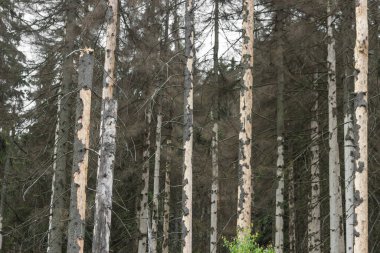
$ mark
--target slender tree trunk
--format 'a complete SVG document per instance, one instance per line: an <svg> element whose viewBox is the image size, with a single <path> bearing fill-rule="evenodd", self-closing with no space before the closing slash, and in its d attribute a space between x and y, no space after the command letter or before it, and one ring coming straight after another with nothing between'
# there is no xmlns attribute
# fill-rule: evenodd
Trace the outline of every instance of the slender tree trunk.
<svg viewBox="0 0 380 253"><path fill-rule="evenodd" d="M358 0L356 3L356 33L355 56L355 68L356 72L355 81L355 87L354 91L356 95L355 100L355 117L354 132L356 148L354 191L354 207L355 205L354 213L355 217L354 224L354 252L367 253L368 251L368 165L368 27L367 4L367 0Z"/></svg>
<svg viewBox="0 0 380 253"><path fill-rule="evenodd" d="M242 58L241 62L243 70L242 81L240 91L240 116L239 145L239 161L238 170L239 176L238 195L237 218L237 229L238 237L241 238L245 237L250 232L251 222L252 196L252 163L251 159L252 143L252 104L253 68L253 52L254 34L253 30L254 22L254 0L243 0L243 11L242 36L243 40L242 51Z"/></svg>
<svg viewBox="0 0 380 253"><path fill-rule="evenodd" d="M219 0L215 0L214 13L214 30L215 34L214 39L214 48L213 52L214 70L214 75L215 89L217 89L216 96L214 102L213 109L211 117L213 121L212 136L211 146L212 164L212 175L211 198L211 207L210 228L211 232L210 237L210 253L216 253L218 249L217 245L218 237L218 217L219 183L219 177L218 154L218 125L219 115L218 111L219 99L219 89L218 91L219 77L218 71L219 67L218 62L219 38Z"/></svg>
<svg viewBox="0 0 380 253"><path fill-rule="evenodd" d="M353 253L354 233L354 208L353 204L354 198L354 188L353 184L354 176L354 162L355 158L354 155L355 149L353 131L353 126L352 103L350 99L350 95L353 85L351 76L353 72L350 67L352 55L350 50L351 46L351 29L352 23L351 14L353 3L347 6L343 6L343 18L344 18L342 26L344 36L343 43L344 55L343 53L344 69L343 83L344 95L344 160L345 182L345 211L346 219L345 217L346 229L346 253Z"/></svg>
<svg viewBox="0 0 380 253"><path fill-rule="evenodd" d="M294 166L293 162L290 162L289 166L288 183L289 184L288 189L289 209L289 252L292 253L296 253L296 249L297 244L296 237L296 221L295 200L295 195L294 174ZM291 154L290 151L289 154Z"/></svg>
<svg viewBox="0 0 380 253"><path fill-rule="evenodd" d="M62 252L63 240L65 225L65 220L67 220L65 209L67 209L66 204L67 196L66 192L68 171L67 164L67 156L69 149L69 141L68 141L70 125L70 95L73 85L73 76L74 72L73 57L71 53L74 50L76 18L76 10L77 6L76 1L70 0L66 0L64 4L66 11L66 25L65 44L63 54L62 81L59 92L58 101L57 121L55 137L54 158L53 169L52 190L50 208L50 213L48 237L48 242L47 253L58 253Z"/></svg>
<svg viewBox="0 0 380 253"><path fill-rule="evenodd" d="M5 163L3 169L3 177L1 189L0 212L0 252L3 252L3 239L4 241L3 234L3 228L4 212L5 202L7 190L7 181L10 165L10 161L9 150L6 150L7 153L5 159ZM9 146L8 149L10 149Z"/></svg>
<svg viewBox="0 0 380 253"><path fill-rule="evenodd" d="M140 195L140 199L139 222L139 234L138 249L138 253L146 253L147 249L147 238L149 215L149 205L148 201L149 183L149 170L150 148L150 131L151 125L152 111L151 104L149 103L145 113L145 124L146 122L144 137L143 157L142 178L141 177L142 186Z"/></svg>
<svg viewBox="0 0 380 253"><path fill-rule="evenodd" d="M169 235L170 213L170 191L171 183L170 178L173 152L172 141L172 123L169 123L169 131L168 136L166 142L166 154L165 177L164 197L163 216L163 234L162 253L169 253ZM172 113L170 113L169 116L169 120L172 120Z"/></svg>
<svg viewBox="0 0 380 253"><path fill-rule="evenodd" d="M192 204L193 166L192 162L193 156L193 73L194 49L193 51L194 43L194 0L186 0L185 13L185 51L186 63L184 77L184 120L183 143L183 175L182 210L182 253L192 253Z"/></svg>
<svg viewBox="0 0 380 253"><path fill-rule="evenodd" d="M156 133L156 146L155 157L154 174L153 197L152 220L152 253L156 253L157 251L158 226L158 220L159 214L158 216L159 196L159 187L160 169L161 147L161 140L162 118L162 113L161 104L159 101L158 108L157 120ZM160 101L160 98L157 99Z"/></svg>
<svg viewBox="0 0 380 253"><path fill-rule="evenodd" d="M85 222L86 206L86 193L87 181L88 163L90 136L91 95L92 89L93 68L94 64L93 49L83 49L79 60L78 83L79 93L77 97L76 110L76 126L73 150L73 163L70 204L70 215L68 233L68 240L67 253L84 253Z"/></svg>
<svg viewBox="0 0 380 253"><path fill-rule="evenodd" d="M284 145L284 81L283 62L284 54L282 37L283 35L283 30L284 14L282 9L278 9L276 16L276 26L275 30L277 42L276 55L277 62L276 66L277 70L277 135L277 186L276 190L275 229L275 249L276 253L282 253L284 250L284 219L283 221L284 213Z"/></svg>
<svg viewBox="0 0 380 253"><path fill-rule="evenodd" d="M343 222L342 199L342 194L340 180L340 166L338 140L337 115L336 84L336 67L335 44L334 28L335 16L335 9L336 5L334 0L328 0L327 15L328 13L327 26L327 39L328 43L327 50L328 87L328 104L329 126L329 186L330 208L330 247L331 253L340 253L344 252L344 233Z"/></svg>
<svg viewBox="0 0 380 253"><path fill-rule="evenodd" d="M97 177L97 184L95 200L94 230L93 237L92 252L101 253L109 252L110 233L111 223L112 198L113 176L114 163L116 150L116 124L117 118L116 77L116 56L118 28L118 0L109 0L107 8L106 19L107 26L104 70L102 98L102 104L100 134L100 146Z"/></svg>
<svg viewBox="0 0 380 253"><path fill-rule="evenodd" d="M310 171L311 175L311 194L309 200L308 207L309 211L308 218L308 251L311 253L321 253L321 239L320 212L320 177L319 160L320 162L319 153L319 148L320 136L319 131L318 112L319 108L318 99L318 91L316 90L318 81L318 76L316 73L314 90L315 98L314 104L311 111L312 116L311 123L311 145L310 149L311 153L311 167Z"/></svg>

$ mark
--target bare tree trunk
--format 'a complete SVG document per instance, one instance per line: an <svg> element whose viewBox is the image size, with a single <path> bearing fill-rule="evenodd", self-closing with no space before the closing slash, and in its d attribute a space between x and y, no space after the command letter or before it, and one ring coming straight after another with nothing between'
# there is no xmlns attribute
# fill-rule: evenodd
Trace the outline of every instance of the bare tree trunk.
<svg viewBox="0 0 380 253"><path fill-rule="evenodd" d="M352 55L350 50L351 46L351 31L352 23L351 14L353 10L353 4L343 6L343 21L342 28L344 36L343 43L343 48L344 52L343 56L344 68L343 84L344 94L344 160L345 182L345 202L346 244L346 253L353 253L354 241L354 208L353 204L354 198L354 188L353 184L354 176L354 163L355 159L354 155L355 151L353 131L353 126L352 103L350 97L350 93L352 90L353 85L351 76L353 72L350 67Z"/></svg>
<svg viewBox="0 0 380 253"><path fill-rule="evenodd" d="M1 189L0 212L0 252L3 252L3 229L4 211L5 203L7 188L7 181L10 165L10 153L9 148L10 150L9 146L7 151L6 149L7 154L6 152L5 163L3 169L3 177Z"/></svg>
<svg viewBox="0 0 380 253"><path fill-rule="evenodd" d="M289 209L289 252L292 253L296 253L296 249L297 244L296 237L296 221L295 200L295 195L294 174L294 165L292 160L289 165L288 184L289 184L288 189ZM291 154L290 151L289 154Z"/></svg>
<svg viewBox="0 0 380 253"><path fill-rule="evenodd" d="M76 126L73 150L73 162L70 205L70 209L68 235L68 240L67 253L84 253L85 222L86 208L86 193L87 181L88 163L90 136L91 95L92 89L93 68L94 64L93 49L83 49L79 60L78 83L79 93L77 97L76 110Z"/></svg>
<svg viewBox="0 0 380 253"><path fill-rule="evenodd" d="M276 23L275 32L277 41L276 56L277 61L276 65L277 71L277 137L277 184L276 193L275 226L275 249L276 253L282 253L284 250L284 219L283 221L284 213L284 142L284 81L285 83L283 68L284 70L283 61L284 53L283 47L283 43L282 39L283 31L284 13L282 9L278 9L276 15Z"/></svg>
<svg viewBox="0 0 380 253"><path fill-rule="evenodd" d="M321 253L321 239L320 212L320 177L319 160L320 162L319 153L319 145L320 137L319 130L318 113L319 107L318 98L319 98L317 89L318 77L317 73L315 79L315 83L314 90L315 98L314 104L311 111L312 116L311 125L311 145L310 149L311 153L311 167L310 171L311 175L311 195L309 199L308 207L309 211L308 218L308 251L311 253Z"/></svg>
<svg viewBox="0 0 380 253"><path fill-rule="evenodd" d="M162 117L162 113L161 104L159 101L158 108L157 120L156 133L156 145L155 158L154 173L153 196L152 219L152 252L155 253L157 252L158 224L158 220L159 214L158 216L159 196L159 187L160 169L161 147L161 139ZM160 98L157 99L160 101Z"/></svg>
<svg viewBox="0 0 380 253"><path fill-rule="evenodd" d="M107 26L104 70L102 100L102 104L100 134L100 146L98 166L97 177L97 186L95 200L94 230L93 237L92 252L97 253L104 252L109 252L109 248L111 221L112 199L113 175L114 164L116 149L116 124L117 118L116 77L115 71L116 63L116 58L118 27L118 0L109 0L107 8L106 19Z"/></svg>
<svg viewBox="0 0 380 253"><path fill-rule="evenodd" d="M67 156L69 149L69 141L68 141L70 125L70 95L73 85L73 76L74 72L73 57L71 53L74 50L76 18L76 10L77 6L76 1L70 0L66 0L64 4L65 8L66 28L65 43L63 55L64 59L62 69L62 81L59 92L58 101L57 121L55 137L54 158L53 169L52 190L50 208L50 212L48 236L48 242L47 253L58 253L62 252L63 240L65 225L65 220L67 220L66 207L67 194L66 193L67 182L66 178L68 174L67 161Z"/></svg>
<svg viewBox="0 0 380 253"><path fill-rule="evenodd" d="M354 91L356 95L355 102L355 117L354 132L356 148L355 170L354 189L355 193L354 205L355 207L354 212L355 216L354 225L354 252L367 253L368 251L368 165L368 27L367 4L367 0L356 0L356 33L355 56L355 67L356 71L355 82L355 87Z"/></svg>
<svg viewBox="0 0 380 253"><path fill-rule="evenodd" d="M338 140L337 115L336 84L336 67L335 44L334 28L335 16L335 9L336 5L334 0L328 0L327 15L328 13L327 26L327 39L328 43L327 50L328 87L328 104L329 126L329 186L330 208L330 247L331 253L344 253L344 233L343 222L342 199L342 194L340 180L340 166Z"/></svg>
<svg viewBox="0 0 380 253"><path fill-rule="evenodd" d="M150 133L152 113L151 103L149 103L145 113L145 124L146 122L144 137L143 157L142 178L141 177L142 186L140 195L140 199L139 222L139 234L138 249L138 253L146 253L147 249L147 235L148 229L147 225L149 220L149 205L148 201L149 181L149 170L150 148Z"/></svg>
<svg viewBox="0 0 380 253"><path fill-rule="evenodd" d="M194 43L194 0L186 0L185 13L185 51L186 63L184 77L184 119L183 142L183 175L182 210L182 253L192 253L192 204L193 166L192 162L193 156L193 79L194 49L193 51Z"/></svg>
<svg viewBox="0 0 380 253"><path fill-rule="evenodd" d="M172 139L172 123L169 123L169 133L166 142L166 154L165 177L164 197L163 216L163 234L162 253L169 253L169 233L170 211L170 191L171 183L170 179L172 159L173 154ZM169 120L172 120L172 113L170 113L169 116Z"/></svg>
<svg viewBox="0 0 380 253"><path fill-rule="evenodd" d="M217 90L215 98L211 117L213 121L212 136L211 146L212 164L212 175L211 198L211 207L210 228L211 232L210 237L210 253L216 253L218 249L217 245L218 239L218 217L219 183L219 177L218 154L218 125L219 115L218 111L219 101L219 92L218 88L219 80L219 73L218 75L219 67L218 61L219 39L219 0L215 0L214 13L214 51L213 49L214 75L215 89Z"/></svg>
<svg viewBox="0 0 380 253"><path fill-rule="evenodd" d="M254 35L253 31L254 21L254 0L243 0L243 12L242 35L243 39L242 52L242 58L241 62L243 70L242 81L240 91L240 116L239 145L239 164L238 170L239 176L238 195L237 218L237 229L238 237L242 238L246 236L246 232L250 234L252 201L252 159L251 155L252 145L252 104L253 68L253 51Z"/></svg>

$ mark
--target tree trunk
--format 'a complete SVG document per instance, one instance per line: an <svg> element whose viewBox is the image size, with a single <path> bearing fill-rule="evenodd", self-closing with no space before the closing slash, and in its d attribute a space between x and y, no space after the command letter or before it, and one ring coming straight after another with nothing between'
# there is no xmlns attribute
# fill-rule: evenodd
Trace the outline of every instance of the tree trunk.
<svg viewBox="0 0 380 253"><path fill-rule="evenodd" d="M159 101L158 108L157 120L156 135L156 145L155 158L154 173L153 196L152 219L152 253L157 253L157 249L158 227L158 220L159 192L159 187L160 169L161 147L161 140L162 118L161 105ZM160 98L157 99L160 101Z"/></svg>
<svg viewBox="0 0 380 253"><path fill-rule="evenodd" d="M186 63L184 77L184 120L183 143L183 178L182 207L183 211L182 218L182 253L192 253L192 187L193 167L192 163L193 153L193 70L194 52L193 48L194 44L194 0L186 0L185 13L185 51Z"/></svg>
<svg viewBox="0 0 380 253"><path fill-rule="evenodd" d="M338 140L337 115L336 84L336 67L335 44L334 28L335 16L335 9L336 5L334 0L328 0L327 9L328 18L327 21L327 59L328 81L328 104L329 126L329 187L330 209L330 247L331 253L344 253L344 233L343 222L342 199L342 195L340 181L340 166Z"/></svg>
<svg viewBox="0 0 380 253"><path fill-rule="evenodd" d="M172 160L173 153L172 140L172 123L169 123L169 131L168 136L166 142L166 154L165 177L164 197L163 216L163 234L162 253L169 253L169 235L170 213L170 191L171 183L170 179ZM172 113L170 113L169 115L169 119L171 122L172 118ZM172 111L171 108L170 111Z"/></svg>
<svg viewBox="0 0 380 253"><path fill-rule="evenodd" d="M213 60L214 64L214 78L216 93L211 118L213 122L212 135L211 147L212 163L212 175L211 198L211 207L210 228L211 232L210 237L210 253L216 253L218 249L217 245L218 237L218 217L219 183L218 151L218 125L219 115L218 111L219 99L219 89L218 91L219 77L218 71L219 67L218 62L219 38L219 0L215 0L214 13L214 30L215 34L214 41Z"/></svg>
<svg viewBox="0 0 380 253"><path fill-rule="evenodd" d="M7 180L10 167L10 153L9 149L10 149L8 146L8 150L6 150L7 153L5 157L5 162L3 172L3 177L1 190L0 211L0 252L3 252L3 242L4 238L3 237L3 229L4 211L5 203L7 188Z"/></svg>
<svg viewBox="0 0 380 253"><path fill-rule="evenodd" d="M354 198L354 190L353 186L354 174L354 162L355 158L354 156L355 148L354 144L353 127L352 102L351 103L350 95L353 85L351 76L353 72L350 67L352 55L350 50L351 46L351 30L352 23L351 14L353 3L347 6L343 6L343 21L342 28L344 36L343 43L343 48L344 52L343 56L344 68L343 84L344 94L344 158L345 184L345 211L346 219L345 217L346 229L346 253L353 253L354 233L354 208L353 204Z"/></svg>
<svg viewBox="0 0 380 253"><path fill-rule="evenodd" d="M284 97L284 75L283 68L284 70L283 62L284 54L282 37L283 35L283 31L284 13L282 9L279 9L276 14L276 23L275 32L277 41L276 56L277 62L275 65L277 69L277 139L277 186L276 190L275 229L275 249L276 253L282 253L284 250L284 219L283 221L284 213Z"/></svg>
<svg viewBox="0 0 380 253"><path fill-rule="evenodd" d="M64 3L66 11L66 28L65 43L63 55L62 77L62 81L59 92L58 101L57 121L55 137L54 158L53 168L52 191L51 198L48 237L48 242L47 253L58 253L62 252L63 240L66 218L67 182L68 171L67 164L67 156L69 149L69 141L68 141L70 126L70 93L73 87L73 81L74 69L72 52L74 51L76 16L77 3L72 0L68 0Z"/></svg>
<svg viewBox="0 0 380 253"><path fill-rule="evenodd" d="M296 245L297 247L296 238L296 221L295 200L295 195L294 174L294 166L293 162L290 162L289 166L288 183L289 184L288 189L289 209L289 252L292 253L296 253ZM291 154L290 151L289 154Z"/></svg>
<svg viewBox="0 0 380 253"><path fill-rule="evenodd" d="M93 68L94 64L93 49L83 49L79 60L78 83L79 93L77 97L76 110L76 126L73 150L73 163L70 204L70 215L68 233L68 240L67 253L84 253L85 224L86 206L86 193L87 181L88 163L90 136L91 95L92 89Z"/></svg>
<svg viewBox="0 0 380 253"><path fill-rule="evenodd" d="M368 165L368 110L368 28L367 5L367 0L356 0L356 33L355 56L355 68L356 72L355 81L355 89L354 91L356 95L355 102L355 117L354 132L356 148L354 191L354 211L355 215L354 226L354 232L355 236L354 241L354 252L368 253Z"/></svg>
<svg viewBox="0 0 380 253"><path fill-rule="evenodd" d="M109 252L109 248L111 221L112 199L113 175L114 164L116 149L116 124L117 118L116 77L115 71L118 28L118 0L109 0L107 8L106 19L107 26L104 70L102 100L102 104L100 134L100 146L97 177L97 184L95 200L94 230L93 237L92 252L100 253L101 252Z"/></svg>
<svg viewBox="0 0 380 253"><path fill-rule="evenodd" d="M318 99L319 98L317 88L318 79L318 75L316 74L314 90L315 98L314 104L311 111L312 116L310 128L311 128L311 145L310 149L311 153L311 167L310 171L311 175L311 194L309 200L308 207L309 211L308 218L308 251L311 253L321 253L321 239L320 212L320 188L319 149L320 136L319 131L318 112L319 108Z"/></svg>
<svg viewBox="0 0 380 253"><path fill-rule="evenodd" d="M139 224L139 234L138 249L138 253L146 253L147 249L147 238L149 215L149 205L148 201L149 181L149 170L150 148L150 133L152 112L151 103L149 103L145 113L145 121L146 123L144 137L143 157L142 178L141 177L142 186L140 196Z"/></svg>
<svg viewBox="0 0 380 253"><path fill-rule="evenodd" d="M253 33L254 17L254 0L243 0L243 15L242 34L243 40L241 65L242 63L243 73L240 91L240 116L239 145L239 164L238 170L239 176L238 195L237 218L237 227L238 237L242 238L250 233L252 200L252 168L251 154L252 148L252 102L253 70L253 43L254 37Z"/></svg>

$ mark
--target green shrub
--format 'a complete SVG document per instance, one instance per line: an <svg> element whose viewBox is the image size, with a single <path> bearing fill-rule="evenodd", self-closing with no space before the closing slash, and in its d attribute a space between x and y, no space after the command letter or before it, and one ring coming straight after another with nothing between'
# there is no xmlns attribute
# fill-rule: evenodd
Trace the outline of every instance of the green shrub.
<svg viewBox="0 0 380 253"><path fill-rule="evenodd" d="M228 249L230 253L273 253L275 252L273 248L274 247L268 246L270 247L263 247L258 244L257 241L259 234L257 233L253 235L249 233L243 233L243 234L247 235L242 238L239 238L235 237L232 241L228 241L228 240L224 238L224 246Z"/></svg>

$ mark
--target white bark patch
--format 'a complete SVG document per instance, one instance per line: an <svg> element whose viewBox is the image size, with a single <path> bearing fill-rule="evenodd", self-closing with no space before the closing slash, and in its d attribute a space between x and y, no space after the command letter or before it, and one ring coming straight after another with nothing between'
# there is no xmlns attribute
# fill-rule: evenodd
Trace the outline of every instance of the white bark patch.
<svg viewBox="0 0 380 253"><path fill-rule="evenodd" d="M254 38L253 34L254 14L254 1L243 0L243 25L242 23L243 32L242 59L243 75L240 93L240 117L239 146L239 162L238 166L239 176L237 218L237 230L239 238L243 238L247 232L250 232L251 222L252 194L251 148L252 150L252 107L253 63L253 42Z"/></svg>
<svg viewBox="0 0 380 253"><path fill-rule="evenodd" d="M367 0L356 0L356 33L355 56L355 67L356 71L355 84L355 92L356 96L355 107L355 125L354 129L356 149L354 189L355 191L355 197L354 201L355 209L354 234L355 232L354 245L354 252L368 253L368 166L368 31Z"/></svg>

